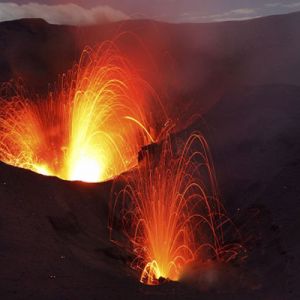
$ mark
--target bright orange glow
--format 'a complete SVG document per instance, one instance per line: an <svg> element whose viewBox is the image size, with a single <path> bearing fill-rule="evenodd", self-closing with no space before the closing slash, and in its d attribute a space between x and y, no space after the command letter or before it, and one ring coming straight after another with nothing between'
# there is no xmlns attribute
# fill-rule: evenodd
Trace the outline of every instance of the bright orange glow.
<svg viewBox="0 0 300 300"><path fill-rule="evenodd" d="M74 166L71 169L70 176L70 180L78 180L90 182L96 182L100 180L101 180L102 176L101 164L101 160L93 159L88 155L85 157L81 155L80 156L79 160L75 162Z"/></svg>
<svg viewBox="0 0 300 300"><path fill-rule="evenodd" d="M48 176L52 175L50 170L46 167L48 166L40 165L33 165L32 169L37 173L47 176Z"/></svg>
<svg viewBox="0 0 300 300"><path fill-rule="evenodd" d="M8 100L2 99L0 105L0 159L9 164L29 169L45 175L54 175L64 179L97 182L109 179L137 165L137 154L141 146L154 141L154 137L150 133L150 122L149 104L155 97L150 88L141 79L126 59L121 55L112 42L106 42L95 51L88 49L84 51L79 62L68 74L63 76L59 85L55 91L50 93L46 99L30 100L20 94Z"/></svg>
<svg viewBox="0 0 300 300"><path fill-rule="evenodd" d="M135 259L132 263L133 268L140 270L141 274L140 281L145 284L152 285L159 284L162 278L176 281L180 279L186 267L200 260L218 259L228 261L236 257L242 248L239 244L225 242L223 231L224 227L231 224L218 198L215 175L207 144L204 138L199 134L193 134L186 143L182 153L174 153L172 143L169 138L163 143L160 155L156 153L157 159L146 152L137 174L125 174L121 182L125 182L125 187L115 192L112 204L110 222L111 240L124 247L124 242L114 236L115 228L123 228L124 235L130 242L129 247Z"/></svg>

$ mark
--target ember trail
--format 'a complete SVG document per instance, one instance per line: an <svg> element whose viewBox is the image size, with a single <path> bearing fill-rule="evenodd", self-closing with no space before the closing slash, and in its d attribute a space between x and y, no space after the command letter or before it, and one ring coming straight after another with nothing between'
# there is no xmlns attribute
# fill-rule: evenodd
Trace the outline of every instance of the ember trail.
<svg viewBox="0 0 300 300"><path fill-rule="evenodd" d="M111 240L120 246L126 248L134 258L130 265L140 272L140 281L145 284L156 285L160 283L163 278L175 281L179 280L187 268L192 265L211 260L218 260L227 262L236 258L242 250L241 244L226 242L223 229L234 226L226 215L218 196L214 170L206 141L201 134L195 133L186 142L181 153L173 153L170 137L162 144L159 157L154 158L146 151L136 174L127 174L119 181L123 184L121 189L115 188L112 201L110 221ZM124 239L114 232L121 226ZM238 233L233 229L234 234Z"/></svg>
<svg viewBox="0 0 300 300"><path fill-rule="evenodd" d="M78 180L90 182L99 182L113 177L131 168L137 164L137 154L141 146L147 144L154 139L153 130L150 134L150 121L145 112L148 108L149 99L153 96L151 90L136 73L131 65L120 53L112 42L105 42L97 50L85 49L78 64L74 66L72 70L62 77L58 86L54 92L49 93L47 99L30 99L21 93L17 93L9 99L1 99L0 110L0 160L12 165L32 170L45 175L54 175L67 180Z"/></svg>

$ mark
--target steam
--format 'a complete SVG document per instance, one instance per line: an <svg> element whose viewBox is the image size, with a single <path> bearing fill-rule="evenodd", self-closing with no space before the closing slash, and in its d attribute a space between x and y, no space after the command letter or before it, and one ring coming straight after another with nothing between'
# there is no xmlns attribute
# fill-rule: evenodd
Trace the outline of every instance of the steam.
<svg viewBox="0 0 300 300"><path fill-rule="evenodd" d="M5 21L24 18L41 18L49 23L54 24L77 25L89 25L110 22L125 20L130 18L126 14L119 10L114 9L109 6L103 5L87 9L72 3L57 5L50 5L35 3L30 3L22 5L10 2L6 3L0 3L0 22Z"/></svg>

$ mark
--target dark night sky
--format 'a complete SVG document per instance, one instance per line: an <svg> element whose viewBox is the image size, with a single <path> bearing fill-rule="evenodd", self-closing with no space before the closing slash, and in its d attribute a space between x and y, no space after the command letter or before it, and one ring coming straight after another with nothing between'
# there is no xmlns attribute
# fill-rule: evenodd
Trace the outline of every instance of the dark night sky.
<svg viewBox="0 0 300 300"><path fill-rule="evenodd" d="M274 14L287 13L300 10L300 0L286 0L284 1L272 0L179 0L80 0L66 1L50 0L15 0L11 1L0 1L0 20L18 18L19 16L38 17L39 11L43 10L42 18L47 9L31 5L28 9L28 3L33 2L41 4L54 5L61 5L55 8L58 11L64 10L64 6L68 6L70 2L82 7L83 11L76 10L76 14L88 14L97 7L97 20L101 19L99 16L99 10L106 6L106 16L116 11L131 18L147 18L171 22L204 22L245 19ZM12 3L19 3L21 5L7 6ZM68 14L71 14L72 9L66 9ZM118 14L117 19L122 17ZM61 21L52 21L58 23Z"/></svg>

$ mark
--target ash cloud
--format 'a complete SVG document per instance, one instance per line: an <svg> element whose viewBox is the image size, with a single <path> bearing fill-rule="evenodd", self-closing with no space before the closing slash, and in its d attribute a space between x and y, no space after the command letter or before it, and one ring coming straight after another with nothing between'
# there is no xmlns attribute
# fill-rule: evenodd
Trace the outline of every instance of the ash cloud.
<svg viewBox="0 0 300 300"><path fill-rule="evenodd" d="M231 21L244 20L256 18L260 17L260 16L256 10L251 8L239 8L241 9L236 9L225 12L220 14L216 14L207 16L202 16L201 19L205 21L221 22L222 21Z"/></svg>
<svg viewBox="0 0 300 300"><path fill-rule="evenodd" d="M129 16L121 11L106 5L102 5L87 9L72 3L56 5L51 5L35 3L30 3L21 5L11 2L6 3L0 3L0 22L24 18L41 18L51 24L80 25L90 25L109 22L119 21L129 19Z"/></svg>

